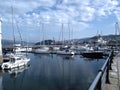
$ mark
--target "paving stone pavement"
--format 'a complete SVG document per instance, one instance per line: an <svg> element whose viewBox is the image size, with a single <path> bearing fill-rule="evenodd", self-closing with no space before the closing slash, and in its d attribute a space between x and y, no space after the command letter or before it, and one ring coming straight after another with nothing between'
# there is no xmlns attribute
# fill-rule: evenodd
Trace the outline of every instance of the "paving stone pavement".
<svg viewBox="0 0 120 90"><path fill-rule="evenodd" d="M120 54L117 55L113 58L112 69L113 70L109 70L109 79L110 83L109 84L105 84L104 90L120 90Z"/></svg>

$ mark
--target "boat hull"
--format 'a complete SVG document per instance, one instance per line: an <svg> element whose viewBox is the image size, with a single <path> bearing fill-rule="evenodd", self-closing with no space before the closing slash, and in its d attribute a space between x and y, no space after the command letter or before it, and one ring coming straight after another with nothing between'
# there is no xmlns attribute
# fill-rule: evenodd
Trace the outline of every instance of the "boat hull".
<svg viewBox="0 0 120 90"><path fill-rule="evenodd" d="M16 68L18 68L22 66L28 65L28 62L31 60L29 59L26 58L26 59L20 61L12 62L7 62L2 64L1 68L5 70Z"/></svg>
<svg viewBox="0 0 120 90"><path fill-rule="evenodd" d="M84 57L91 58L103 58L104 54L103 52L84 52L80 54Z"/></svg>

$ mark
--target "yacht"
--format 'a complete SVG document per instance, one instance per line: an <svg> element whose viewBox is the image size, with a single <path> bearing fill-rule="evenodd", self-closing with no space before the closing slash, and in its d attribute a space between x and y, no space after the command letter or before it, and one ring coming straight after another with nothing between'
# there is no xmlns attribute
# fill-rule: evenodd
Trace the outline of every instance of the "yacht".
<svg viewBox="0 0 120 90"><path fill-rule="evenodd" d="M84 51L86 52L82 52L81 54L83 57L90 58L94 58L98 59L103 58L104 54L104 52L102 51Z"/></svg>
<svg viewBox="0 0 120 90"><path fill-rule="evenodd" d="M15 56L19 56L20 57L24 55L26 55L26 53L17 52L13 53L14 52L9 52L4 55L3 56L3 62L8 62L9 61L11 57Z"/></svg>
<svg viewBox="0 0 120 90"><path fill-rule="evenodd" d="M9 62L4 62L1 66L2 69L11 69L16 68L22 66L27 65L30 60L30 59L23 55L19 56L14 54L9 57L10 58Z"/></svg>

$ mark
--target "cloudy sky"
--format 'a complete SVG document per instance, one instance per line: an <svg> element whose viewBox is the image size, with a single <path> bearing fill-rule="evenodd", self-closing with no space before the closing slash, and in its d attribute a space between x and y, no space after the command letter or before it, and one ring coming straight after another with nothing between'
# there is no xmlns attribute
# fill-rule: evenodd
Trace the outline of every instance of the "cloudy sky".
<svg viewBox="0 0 120 90"><path fill-rule="evenodd" d="M115 24L116 22L120 22L120 1L118 0L0 0L0 16L2 19L2 31L3 39L13 39L13 28L15 31L15 38L20 41L20 37L19 32L21 32L22 38L24 40L36 42L37 41L43 40L43 36L44 38L45 39L52 39L61 40L62 38L62 29L63 31L63 37L66 41L66 39L79 38L90 37L98 34L106 35L111 34L115 34ZM12 13L13 10L13 15Z"/></svg>

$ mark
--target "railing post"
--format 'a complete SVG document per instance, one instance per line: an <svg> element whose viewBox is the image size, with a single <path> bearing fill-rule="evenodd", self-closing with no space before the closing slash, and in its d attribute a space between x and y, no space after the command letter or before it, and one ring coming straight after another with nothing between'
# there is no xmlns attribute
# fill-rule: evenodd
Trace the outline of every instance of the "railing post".
<svg viewBox="0 0 120 90"><path fill-rule="evenodd" d="M110 84L108 83L110 83L109 78L109 70L112 70L111 63L112 63L113 55L113 50L112 50L108 61L107 65L106 69L107 67L106 76L106 83Z"/></svg>
<svg viewBox="0 0 120 90"><path fill-rule="evenodd" d="M109 63L110 63L109 59L107 65L106 70L107 68L106 73L106 83L110 84L108 83L110 83L109 78L109 66L110 68Z"/></svg>
<svg viewBox="0 0 120 90"><path fill-rule="evenodd" d="M110 59L109 57L110 60L109 61L110 63L109 66L110 64L109 69L112 70L111 64L113 63L113 49L111 52Z"/></svg>
<svg viewBox="0 0 120 90"><path fill-rule="evenodd" d="M102 82L101 81L101 76L100 79L97 85L97 89L95 90L101 90L101 86Z"/></svg>
<svg viewBox="0 0 120 90"><path fill-rule="evenodd" d="M101 90L102 83L101 78L102 80L102 75L101 75L99 81L97 85L96 90ZM100 73L101 71L103 75L103 71L102 70L99 70Z"/></svg>

